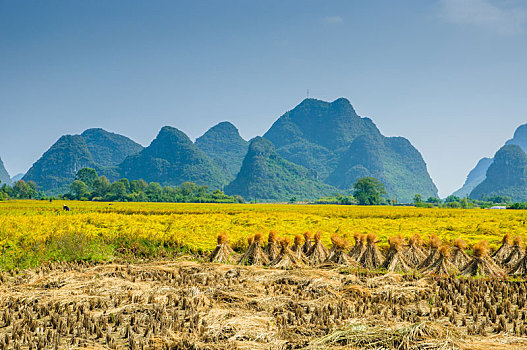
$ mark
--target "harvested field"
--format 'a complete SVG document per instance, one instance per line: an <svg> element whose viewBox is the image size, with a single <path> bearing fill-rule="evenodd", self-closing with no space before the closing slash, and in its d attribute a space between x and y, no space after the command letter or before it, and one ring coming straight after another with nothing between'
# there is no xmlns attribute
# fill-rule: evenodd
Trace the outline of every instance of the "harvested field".
<svg viewBox="0 0 527 350"><path fill-rule="evenodd" d="M305 268L290 270L198 262L182 257L172 260L143 263L54 263L17 273L3 273L0 284L0 349L86 348L135 349L149 348L170 349L330 349L527 349L527 285L523 282L492 278L421 277L417 275L388 273L384 275L330 265L325 268Z"/></svg>

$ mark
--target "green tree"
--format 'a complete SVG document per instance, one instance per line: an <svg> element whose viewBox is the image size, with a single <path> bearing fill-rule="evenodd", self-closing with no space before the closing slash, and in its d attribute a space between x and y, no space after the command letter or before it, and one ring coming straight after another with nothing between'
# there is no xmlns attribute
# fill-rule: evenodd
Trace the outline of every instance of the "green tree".
<svg viewBox="0 0 527 350"><path fill-rule="evenodd" d="M94 197L103 197L108 193L110 186L111 185L109 180L104 176L99 177L93 181L92 188L93 188L92 195Z"/></svg>
<svg viewBox="0 0 527 350"><path fill-rule="evenodd" d="M151 182L148 186L146 190L146 193L150 201L158 202L162 200L162 188L160 184L156 182Z"/></svg>
<svg viewBox="0 0 527 350"><path fill-rule="evenodd" d="M106 196L110 200L117 201L121 201L125 200L127 192L126 187L124 182L120 181L117 181L110 185L109 191Z"/></svg>
<svg viewBox="0 0 527 350"><path fill-rule="evenodd" d="M70 191L74 199L80 199L89 197L90 193L88 189L88 187L83 181L79 180L75 180L70 186Z"/></svg>
<svg viewBox="0 0 527 350"><path fill-rule="evenodd" d="M436 204L440 204L442 202L440 198L434 197L429 197L426 201L427 203Z"/></svg>
<svg viewBox="0 0 527 350"><path fill-rule="evenodd" d="M417 204L421 204L423 201L422 195L420 194L415 194L413 198L413 203L417 205Z"/></svg>
<svg viewBox="0 0 527 350"><path fill-rule="evenodd" d="M460 198L457 196L453 195L449 195L447 198L446 196L445 203L460 202Z"/></svg>
<svg viewBox="0 0 527 350"><path fill-rule="evenodd" d="M26 183L23 179L18 181L17 180L11 190L11 196L15 198L22 199L29 199L33 198L36 194L36 185L34 182L30 181Z"/></svg>
<svg viewBox="0 0 527 350"><path fill-rule="evenodd" d="M354 189L353 195L354 197L360 205L378 205L383 203L382 197L386 192L384 186L380 181L372 177L362 177L364 178L359 178L353 187Z"/></svg>
<svg viewBox="0 0 527 350"><path fill-rule="evenodd" d="M98 175L95 169L91 168L81 168L77 173L75 177L75 180L79 180L85 183L90 190L92 190L92 187L94 182L98 177Z"/></svg>
<svg viewBox="0 0 527 350"><path fill-rule="evenodd" d="M145 192L148 186L148 184L142 179L138 179L140 180L132 180L130 184L130 191L136 193Z"/></svg>

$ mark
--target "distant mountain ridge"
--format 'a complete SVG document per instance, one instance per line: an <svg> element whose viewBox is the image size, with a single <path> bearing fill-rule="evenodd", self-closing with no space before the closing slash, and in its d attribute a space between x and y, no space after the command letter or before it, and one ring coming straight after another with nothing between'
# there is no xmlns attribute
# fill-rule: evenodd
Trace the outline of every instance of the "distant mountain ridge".
<svg viewBox="0 0 527 350"><path fill-rule="evenodd" d="M199 185L205 185L215 190L228 183L227 174L218 166L201 150L195 145L185 133L173 127L164 126L150 145L137 154L127 157L119 166L120 175L131 180L142 179L148 182L158 182L163 185L179 185L184 182L193 182Z"/></svg>
<svg viewBox="0 0 527 350"><path fill-rule="evenodd" d="M480 184L478 184L470 194L471 198L479 199L486 195L491 195L509 196L514 201L527 201L527 154L522 150L520 146L513 144L509 144L502 147L495 155L492 163L487 170L486 177Z"/></svg>
<svg viewBox="0 0 527 350"><path fill-rule="evenodd" d="M492 163L494 159L485 157L485 158L480 159L476 166L470 171L462 187L452 194L461 198L468 197L475 187L485 180L487 170Z"/></svg>
<svg viewBox="0 0 527 350"><path fill-rule="evenodd" d="M9 174L5 168L4 164L0 156L0 185L6 184L9 185L11 184L11 178Z"/></svg>
<svg viewBox="0 0 527 350"><path fill-rule="evenodd" d="M494 161L494 158L482 158L477 164L475 168L470 171L463 186L452 194L461 197L468 196L475 199L480 199L482 195L490 195L500 193L504 193L505 189L498 186L496 189L491 188L497 179L492 180L476 191L474 191L478 185L484 182L487 177L487 172ZM527 124L522 124L515 131L512 139L506 140L505 145L517 145L523 152L527 152ZM497 169L502 169L502 171L506 172L506 166L502 163L493 169L493 175L496 176ZM508 155L514 158L514 153L517 157L522 155L518 151ZM489 192L481 192L483 188ZM514 198L514 195L508 195ZM519 191L514 190L515 193Z"/></svg>
<svg viewBox="0 0 527 350"><path fill-rule="evenodd" d="M276 120L264 136L253 139L250 144L240 136L238 129L231 122L222 122L210 128L194 142L182 131L170 126L163 127L153 141L146 148L121 135L109 133L101 129L88 129L80 135L66 135L60 138L31 168L24 176L25 180L35 180L39 189L51 194L66 193L77 171L84 167L90 167L111 180L120 178L137 179L175 186L187 181L207 186L212 190L225 188L231 194L239 194L248 198L266 201L283 201L296 197L300 199L313 199L338 192L349 193L358 177L370 176L378 178L385 186L389 197L402 202L410 202L415 194L420 193L424 197L437 196L437 189L428 173L426 164L418 150L404 137L384 137L370 118L359 117L348 99L340 98L332 102L328 102L315 99L306 99Z"/></svg>
<svg viewBox="0 0 527 350"><path fill-rule="evenodd" d="M241 137L237 128L231 122L221 122L211 128L195 141L195 145L217 163L222 168L228 173L229 180L234 179L240 170L244 158L248 150L249 142L245 140Z"/></svg>
<svg viewBox="0 0 527 350"><path fill-rule="evenodd" d="M313 99L306 99L293 109L280 117L263 137L274 143L278 155L292 162L303 166L316 172L317 178L342 190L350 189L358 177L373 176L383 182L390 196L400 201L411 201L415 194L419 193L425 197L437 196L437 189L429 175L425 163L420 154L407 139L400 137L384 137L371 119L358 116L350 102L343 97L331 102Z"/></svg>
<svg viewBox="0 0 527 350"><path fill-rule="evenodd" d="M80 135L65 135L61 137L35 162L22 179L26 181L34 181L37 185L39 190L52 194L58 194L66 192L74 179L77 171L85 167L95 168L101 175L106 175L111 179L116 179L118 175L115 167L129 155L139 152L143 147L126 137L100 129L88 129Z"/></svg>
<svg viewBox="0 0 527 350"><path fill-rule="evenodd" d="M334 193L335 189L328 185L316 180L314 172L309 170L302 166L285 160L276 153L274 145L270 141L261 137L257 137L252 140L240 171L236 179L225 188L227 194L239 194L247 200L252 200L268 202L277 201L288 201L293 197L299 200L313 200Z"/></svg>

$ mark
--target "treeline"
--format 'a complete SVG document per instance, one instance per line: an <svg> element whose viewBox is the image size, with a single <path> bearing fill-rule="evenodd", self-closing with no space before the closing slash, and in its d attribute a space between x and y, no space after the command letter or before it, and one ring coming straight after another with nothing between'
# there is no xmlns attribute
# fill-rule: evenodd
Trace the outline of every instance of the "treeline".
<svg viewBox="0 0 527 350"><path fill-rule="evenodd" d="M318 199L313 203L317 204L364 205L401 205L395 198L386 198L386 192L383 184L377 179L370 177L364 177L357 180L353 187L352 193L346 195L338 194ZM468 198L461 198L454 195L450 195L443 200L436 197L430 197L425 200L421 194L415 194L412 204L417 207L434 208L432 207L443 208L459 208L463 209L478 208L489 208L495 206L503 206L512 209L527 209L527 203L512 203L509 196L494 195L490 196L483 196L479 200Z"/></svg>
<svg viewBox="0 0 527 350"><path fill-rule="evenodd" d="M24 180L20 180L15 182L12 186L5 184L1 184L0 191L0 200L15 199L41 199L45 195L37 190L37 185L32 181L25 182Z"/></svg>
<svg viewBox="0 0 527 350"><path fill-rule="evenodd" d="M75 179L69 187L69 192L57 197L48 197L43 193L38 191L35 183L31 181L27 182L22 180L18 181L12 186L4 184L0 188L0 200L15 199L60 199L94 201L148 202L198 203L243 203L244 199L239 196L229 196L219 190L209 191L207 186L199 186L190 182L183 183L179 186L163 186L155 182L147 183L142 180L135 180L121 179L112 183L104 176L98 176L96 170L89 168L83 168L77 172Z"/></svg>
<svg viewBox="0 0 527 350"><path fill-rule="evenodd" d="M193 183L189 182L182 183L179 187L171 186L162 186L156 182L147 183L143 180L135 180L121 179L112 183L104 176L98 176L97 172L91 168L82 168L76 175L75 179L70 186L70 191L62 196L64 199L79 200L104 201L143 202L163 202L186 203L243 203L244 199L239 196L229 196L218 190L210 192L207 186L199 186Z"/></svg>

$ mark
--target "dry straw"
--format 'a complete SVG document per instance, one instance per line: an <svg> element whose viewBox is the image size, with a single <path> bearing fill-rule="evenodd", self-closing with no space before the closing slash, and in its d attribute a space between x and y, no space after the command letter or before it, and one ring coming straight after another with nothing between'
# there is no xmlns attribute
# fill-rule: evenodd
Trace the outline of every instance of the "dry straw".
<svg viewBox="0 0 527 350"><path fill-rule="evenodd" d="M492 257L496 263L501 264L503 263L506 258L510 255L511 249L511 239L510 234L505 234L502 240L502 244L499 248L492 256Z"/></svg>
<svg viewBox="0 0 527 350"><path fill-rule="evenodd" d="M406 261L410 267L414 268L420 265L426 258L426 254L423 252L421 244L422 244L422 237L418 234L414 234L409 240L409 244L403 252Z"/></svg>
<svg viewBox="0 0 527 350"><path fill-rule="evenodd" d="M500 267L487 255L489 250L487 241L481 241L474 245L473 250L473 258L467 264L460 272L461 275L465 275L474 276L478 275L485 276L501 276L505 274Z"/></svg>
<svg viewBox="0 0 527 350"><path fill-rule="evenodd" d="M218 235L217 240L218 245L217 246L210 256L210 261L218 263L231 263L235 261L234 257L234 253L233 249L229 245L227 236L224 232Z"/></svg>
<svg viewBox="0 0 527 350"><path fill-rule="evenodd" d="M239 261L239 264L246 265L264 266L269 264L269 260L261 247L262 237L261 233L257 233L254 237L253 241L250 245L245 253Z"/></svg>
<svg viewBox="0 0 527 350"><path fill-rule="evenodd" d="M389 244L390 246L385 260L381 267L389 271L407 272L411 270L411 268L407 262L402 252L403 248L403 240L401 236L398 236L393 236L389 238Z"/></svg>
<svg viewBox="0 0 527 350"><path fill-rule="evenodd" d="M366 248L359 261L361 265L365 268L369 269L373 269L377 268L381 266L384 260L383 256L376 245L377 237L375 234L371 233L367 235L367 243Z"/></svg>
<svg viewBox="0 0 527 350"><path fill-rule="evenodd" d="M321 233L317 232L314 237L314 243L312 247L310 249L307 255L309 260L311 264L316 265L323 263L326 261L329 255L329 252L326 247L322 244L321 239Z"/></svg>

